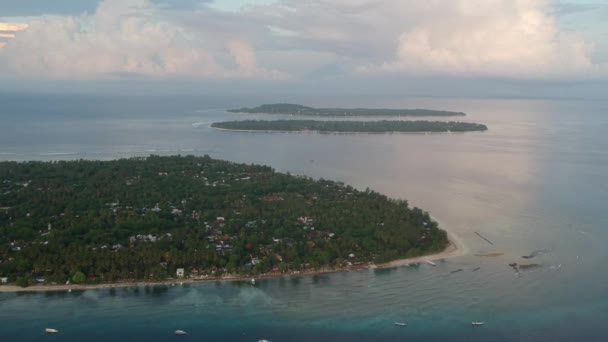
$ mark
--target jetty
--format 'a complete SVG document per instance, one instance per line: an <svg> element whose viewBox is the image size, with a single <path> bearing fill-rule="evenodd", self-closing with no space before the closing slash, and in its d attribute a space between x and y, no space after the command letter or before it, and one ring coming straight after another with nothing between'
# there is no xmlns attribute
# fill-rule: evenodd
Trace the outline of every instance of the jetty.
<svg viewBox="0 0 608 342"><path fill-rule="evenodd" d="M488 239L484 237L484 236L477 232L474 233L479 236L481 238L487 242L492 245L494 245L494 243Z"/></svg>

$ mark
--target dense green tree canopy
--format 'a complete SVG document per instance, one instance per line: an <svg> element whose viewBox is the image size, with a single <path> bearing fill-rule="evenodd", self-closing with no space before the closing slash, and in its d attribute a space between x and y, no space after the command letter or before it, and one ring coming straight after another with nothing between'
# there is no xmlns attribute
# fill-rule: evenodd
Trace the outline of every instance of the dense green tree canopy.
<svg viewBox="0 0 608 342"><path fill-rule="evenodd" d="M252 108L248 108L232 109L227 111L236 113L269 114L300 115L305 116L319 116L342 117L385 116L465 116L466 114L462 112L443 111L439 110L417 109L381 109L359 108L316 108L294 104L280 103L282 104L266 104Z"/></svg>
<svg viewBox="0 0 608 342"><path fill-rule="evenodd" d="M270 272L284 272L324 266L343 267L348 263L380 262L442 250L447 244L447 236L423 210L409 207L406 201L390 199L373 191L360 191L340 183L279 173L268 167L232 163L204 157L150 157L108 161L0 162L0 276L30 280L43 277L49 282L81 281L92 282L110 282L122 280L162 280L176 276L177 268L184 268L187 276L216 276L227 273L246 275Z"/></svg>
<svg viewBox="0 0 608 342"><path fill-rule="evenodd" d="M358 133L374 133L407 132L411 133L422 132L456 132L483 131L488 130L486 126L481 124L461 122L416 121L375 121L371 122L361 121L325 121L303 120L274 120L270 121L260 120L242 120L240 121L230 121L213 123L212 127L216 128L234 130L263 131L284 131L291 132L306 131L329 132Z"/></svg>

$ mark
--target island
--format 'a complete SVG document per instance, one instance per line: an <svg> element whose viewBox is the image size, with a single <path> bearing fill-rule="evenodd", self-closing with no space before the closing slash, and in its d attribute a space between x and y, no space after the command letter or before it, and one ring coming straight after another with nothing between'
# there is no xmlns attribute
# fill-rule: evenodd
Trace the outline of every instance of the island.
<svg viewBox="0 0 608 342"><path fill-rule="evenodd" d="M257 107L249 108L231 109L227 112L238 113L261 114L279 114L288 115L311 116L346 117L393 116L465 116L466 114L462 112L443 111L439 110L417 109L381 109L359 108L316 108L295 104L290 104L283 103L279 104L265 104Z"/></svg>
<svg viewBox="0 0 608 342"><path fill-rule="evenodd" d="M450 242L445 231L423 210L409 206L407 201L390 198L368 189L359 190L339 182L280 173L269 167L221 161L205 156L150 156L108 161L0 162L0 276L3 282L25 286L40 284L107 284L125 282L237 278L290 275L321 270L336 271L381 264L404 258L428 255L444 251Z"/></svg>
<svg viewBox="0 0 608 342"><path fill-rule="evenodd" d="M482 124L463 122L418 121L326 121L304 120L242 120L236 121L217 122L210 125L212 128L236 131L265 132L305 132L310 131L328 133L391 133L395 132L412 133L432 133L485 131L489 128Z"/></svg>

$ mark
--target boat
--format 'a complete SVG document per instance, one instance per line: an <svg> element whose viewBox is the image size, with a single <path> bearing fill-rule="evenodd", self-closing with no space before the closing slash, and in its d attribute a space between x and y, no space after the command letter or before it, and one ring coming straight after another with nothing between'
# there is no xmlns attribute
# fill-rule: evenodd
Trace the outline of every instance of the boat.
<svg viewBox="0 0 608 342"><path fill-rule="evenodd" d="M175 333L175 335L187 335L187 332L186 332L182 330L176 330Z"/></svg>
<svg viewBox="0 0 608 342"><path fill-rule="evenodd" d="M59 332L58 330L50 328L46 328L45 331L46 333L50 334L54 334Z"/></svg>
<svg viewBox="0 0 608 342"><path fill-rule="evenodd" d="M270 341L265 339L262 339L258 340L258 342L270 342Z"/></svg>
<svg viewBox="0 0 608 342"><path fill-rule="evenodd" d="M251 285L255 285L256 283L254 278L250 278L252 279L250 281Z"/></svg>
<svg viewBox="0 0 608 342"><path fill-rule="evenodd" d="M433 266L437 266L436 263L432 262L434 261L427 260L426 263Z"/></svg>
<svg viewBox="0 0 608 342"><path fill-rule="evenodd" d="M399 322L395 322L393 323L397 326L407 326L407 323Z"/></svg>
<svg viewBox="0 0 608 342"><path fill-rule="evenodd" d="M474 326L480 326L485 325L485 322L475 321L474 320L471 324Z"/></svg>

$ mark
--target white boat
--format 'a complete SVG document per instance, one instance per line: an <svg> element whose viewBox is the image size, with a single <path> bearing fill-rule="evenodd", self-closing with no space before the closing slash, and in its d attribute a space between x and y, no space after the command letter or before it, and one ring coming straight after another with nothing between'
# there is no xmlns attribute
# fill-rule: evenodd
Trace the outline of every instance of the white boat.
<svg viewBox="0 0 608 342"><path fill-rule="evenodd" d="M175 335L187 335L187 332L186 332L182 330L176 330L175 333Z"/></svg>
<svg viewBox="0 0 608 342"><path fill-rule="evenodd" d="M50 328L46 328L45 331L46 333L50 334L54 334L59 332L58 330Z"/></svg>
<svg viewBox="0 0 608 342"><path fill-rule="evenodd" d="M475 321L474 320L471 324L474 326L480 326L485 325L485 322Z"/></svg>
<svg viewBox="0 0 608 342"><path fill-rule="evenodd" d="M434 261L427 260L426 263L433 266L437 266L436 263L432 262Z"/></svg>
<svg viewBox="0 0 608 342"><path fill-rule="evenodd" d="M250 281L251 285L255 285L256 283L254 278L250 278L252 279Z"/></svg>
<svg viewBox="0 0 608 342"><path fill-rule="evenodd" d="M395 322L393 323L397 326L407 326L407 323L399 322Z"/></svg>
<svg viewBox="0 0 608 342"><path fill-rule="evenodd" d="M262 339L258 340L258 342L270 342L270 341L265 339Z"/></svg>

